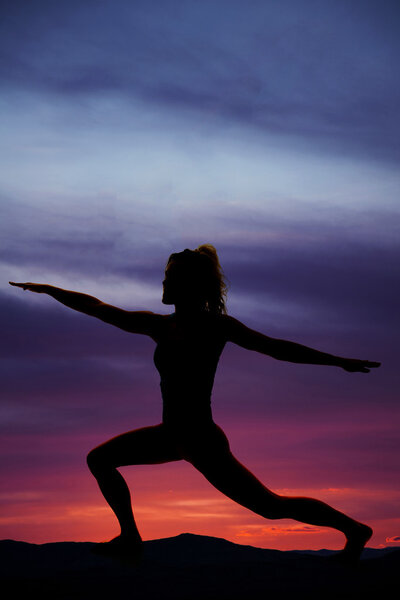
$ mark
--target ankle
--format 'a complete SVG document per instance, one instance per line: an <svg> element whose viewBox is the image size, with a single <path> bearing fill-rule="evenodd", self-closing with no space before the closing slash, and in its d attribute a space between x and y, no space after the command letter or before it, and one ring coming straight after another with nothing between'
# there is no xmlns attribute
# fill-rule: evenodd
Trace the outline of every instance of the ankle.
<svg viewBox="0 0 400 600"><path fill-rule="evenodd" d="M136 528L125 528L122 530L121 528L121 533L119 537L123 539L127 539L134 540L138 542L139 542L143 541L139 533Z"/></svg>

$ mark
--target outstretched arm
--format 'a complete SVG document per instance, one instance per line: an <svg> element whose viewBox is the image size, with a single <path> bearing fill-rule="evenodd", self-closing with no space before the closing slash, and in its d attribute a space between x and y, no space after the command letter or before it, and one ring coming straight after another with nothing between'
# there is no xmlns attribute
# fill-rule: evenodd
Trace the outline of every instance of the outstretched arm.
<svg viewBox="0 0 400 600"><path fill-rule="evenodd" d="M24 289L38 293L44 293L49 295L70 308L86 314L93 315L101 302L100 300L92 296L74 291L66 290L46 284L40 284L28 282L24 283L17 283L9 281L9 283L14 286L20 287Z"/></svg>
<svg viewBox="0 0 400 600"><path fill-rule="evenodd" d="M127 311L117 307L107 304L92 296L86 294L68 290L45 284L29 283L31 282L22 283L8 282L12 285L31 291L39 293L46 293L64 305L75 310L95 317L131 333L140 333L148 335L154 339L157 337L157 333L162 316L148 311Z"/></svg>
<svg viewBox="0 0 400 600"><path fill-rule="evenodd" d="M227 316L227 339L247 349L253 350L270 356L276 359L286 361L297 363L338 366L349 372L369 372L371 368L380 366L380 362L375 362L334 356L294 342L272 338L249 328L233 317Z"/></svg>

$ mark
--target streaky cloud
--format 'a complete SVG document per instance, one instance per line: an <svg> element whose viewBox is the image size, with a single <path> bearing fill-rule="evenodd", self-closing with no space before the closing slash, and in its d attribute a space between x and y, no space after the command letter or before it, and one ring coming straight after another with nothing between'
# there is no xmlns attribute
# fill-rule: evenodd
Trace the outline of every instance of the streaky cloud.
<svg viewBox="0 0 400 600"><path fill-rule="evenodd" d="M222 121L240 122L251 128L271 132L295 134L323 147L397 162L399 158L398 142L399 120L397 108L400 89L395 69L399 46L395 23L396 9L394 3L385 4L385 11L378 2L337 4L285 1L276 6L271 3L256 2L253 11L236 2L168 3L168 11L162 3L129 2L120 0L117 6L94 2L57 2L57 6L48 2L22 3L8 3L2 25L2 43L5 60L1 69L3 87L29 89L70 98L71 102L78 102L81 95L111 93L152 102L168 111L193 111L197 115L217 114Z"/></svg>

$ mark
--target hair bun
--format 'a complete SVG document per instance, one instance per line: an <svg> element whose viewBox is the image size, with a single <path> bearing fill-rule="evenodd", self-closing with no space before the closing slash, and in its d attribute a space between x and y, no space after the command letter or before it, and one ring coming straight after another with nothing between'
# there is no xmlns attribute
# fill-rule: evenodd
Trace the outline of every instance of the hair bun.
<svg viewBox="0 0 400 600"><path fill-rule="evenodd" d="M195 251L206 255L215 261L219 262L216 249L213 245L209 244L204 244L195 249Z"/></svg>

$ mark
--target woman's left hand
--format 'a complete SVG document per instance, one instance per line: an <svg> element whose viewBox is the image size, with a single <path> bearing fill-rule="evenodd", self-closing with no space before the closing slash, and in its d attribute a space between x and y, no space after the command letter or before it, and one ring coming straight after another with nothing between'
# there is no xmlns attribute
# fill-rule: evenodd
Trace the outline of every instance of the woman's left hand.
<svg viewBox="0 0 400 600"><path fill-rule="evenodd" d="M345 371L352 372L361 372L366 373L370 372L370 369L379 367L381 363L380 362L366 361L368 360L350 359L345 358L341 360L340 365Z"/></svg>
<svg viewBox="0 0 400 600"><path fill-rule="evenodd" d="M46 284L32 283L31 282L19 283L9 281L10 285L11 285L23 288L24 290L28 290L33 292L42 293L46 293L49 289L50 286Z"/></svg>

